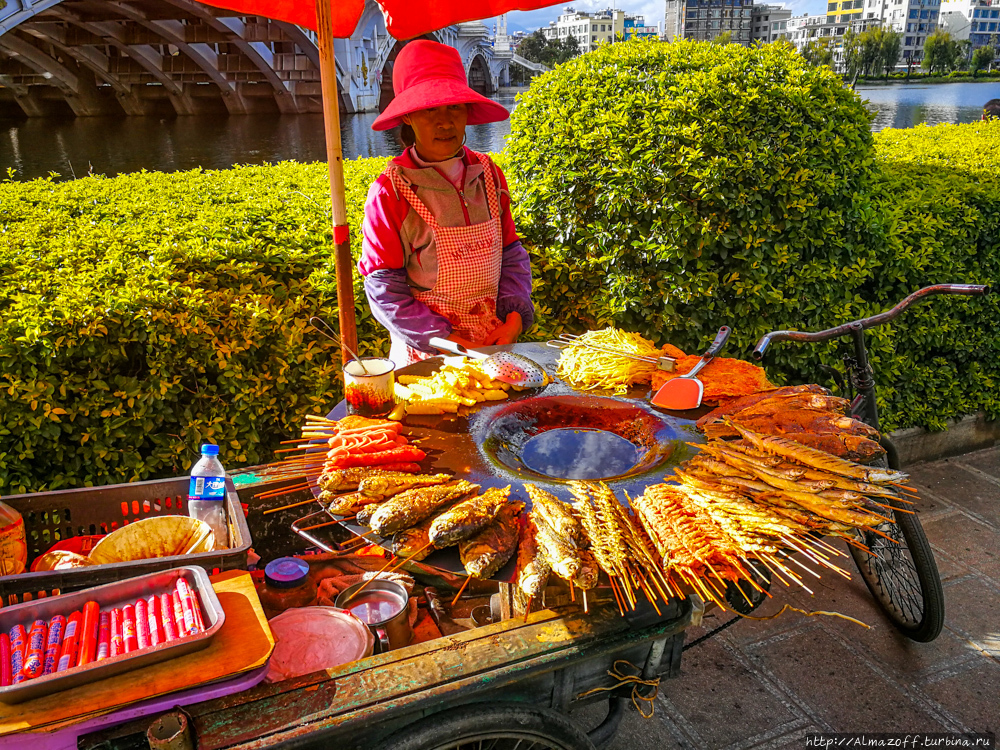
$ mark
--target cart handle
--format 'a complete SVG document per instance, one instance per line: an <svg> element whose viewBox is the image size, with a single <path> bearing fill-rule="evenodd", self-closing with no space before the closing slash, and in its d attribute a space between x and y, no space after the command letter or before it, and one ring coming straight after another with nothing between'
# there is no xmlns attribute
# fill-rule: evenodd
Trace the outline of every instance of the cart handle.
<svg viewBox="0 0 1000 750"><path fill-rule="evenodd" d="M881 325L893 319L909 306L929 296L939 294L974 295L985 295L991 292L989 285L951 284L939 284L922 288L908 296L892 308L876 315L847 323L828 329L816 332L786 331L777 331L766 334L759 340L751 355L756 360L761 360L770 343L780 341L792 341L817 342L848 335L860 325L863 330Z"/></svg>

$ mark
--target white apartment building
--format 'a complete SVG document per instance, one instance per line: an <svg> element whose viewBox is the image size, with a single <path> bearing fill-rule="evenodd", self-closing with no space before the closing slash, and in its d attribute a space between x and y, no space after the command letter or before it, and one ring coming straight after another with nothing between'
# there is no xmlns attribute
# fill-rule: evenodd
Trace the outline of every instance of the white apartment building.
<svg viewBox="0 0 1000 750"><path fill-rule="evenodd" d="M782 5L754 5L752 9L752 23L751 36L752 40L767 43L788 37L787 21L792 17L792 10Z"/></svg>
<svg viewBox="0 0 1000 750"><path fill-rule="evenodd" d="M542 28L543 33L547 39L565 41L570 35L577 39L581 52L588 52L594 49L602 42L612 43L619 37L624 38L626 15L624 11L611 9L590 13L575 11L573 7L567 6L557 20Z"/></svg>
<svg viewBox="0 0 1000 750"><path fill-rule="evenodd" d="M917 65L923 59L923 47L927 37L937 29L939 22L939 14L942 9L942 0L865 0L863 12L866 21L870 23L879 22L886 27L903 34L903 41L900 66L905 67L907 59ZM978 0L985 3L989 0Z"/></svg>
<svg viewBox="0 0 1000 750"><path fill-rule="evenodd" d="M810 42L825 40L833 53L834 69L838 72L843 72L843 38L849 29L859 33L879 23L877 20L862 18L860 14L851 14L846 16L825 14L826 15L803 15L790 18L787 22L787 39L801 53Z"/></svg>
<svg viewBox="0 0 1000 750"><path fill-rule="evenodd" d="M940 7L942 24L946 22L949 31L953 37L971 40L973 50L986 45L995 47L1000 46L1000 0L942 0Z"/></svg>

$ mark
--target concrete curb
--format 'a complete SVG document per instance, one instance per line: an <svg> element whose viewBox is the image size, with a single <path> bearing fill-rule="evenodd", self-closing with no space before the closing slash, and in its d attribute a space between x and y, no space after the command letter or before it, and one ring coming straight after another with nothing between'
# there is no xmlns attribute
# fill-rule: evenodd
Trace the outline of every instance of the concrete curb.
<svg viewBox="0 0 1000 750"><path fill-rule="evenodd" d="M989 421L983 412L947 422L948 426L944 431L930 432L922 428L907 428L892 432L889 436L898 449L901 465L905 467L917 463L931 461L992 447L1000 440L1000 421Z"/></svg>

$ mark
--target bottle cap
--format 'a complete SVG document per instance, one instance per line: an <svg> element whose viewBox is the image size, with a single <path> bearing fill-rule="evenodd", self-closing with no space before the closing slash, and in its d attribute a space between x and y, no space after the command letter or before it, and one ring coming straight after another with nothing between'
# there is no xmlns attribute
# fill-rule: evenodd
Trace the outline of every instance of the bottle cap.
<svg viewBox="0 0 1000 750"><path fill-rule="evenodd" d="M300 559L292 557L282 557L272 561L265 566L265 581L268 586L279 588L293 588L303 584L308 576L309 568L308 563Z"/></svg>
<svg viewBox="0 0 1000 750"><path fill-rule="evenodd" d="M219 456L219 446L214 444L202 444L201 449L201 454L209 456Z"/></svg>

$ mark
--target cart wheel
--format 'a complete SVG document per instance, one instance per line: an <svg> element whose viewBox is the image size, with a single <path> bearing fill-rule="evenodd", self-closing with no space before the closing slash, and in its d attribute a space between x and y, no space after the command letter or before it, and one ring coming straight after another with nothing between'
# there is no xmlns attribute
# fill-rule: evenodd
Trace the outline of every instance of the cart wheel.
<svg viewBox="0 0 1000 750"><path fill-rule="evenodd" d="M474 704L434 714L401 730L379 744L375 750L597 750L588 736L565 716L549 709L530 707L515 703Z"/></svg>
<svg viewBox="0 0 1000 750"><path fill-rule="evenodd" d="M870 531L859 532L860 540L873 554L851 546L850 551L868 588L884 612L896 628L907 637L917 642L930 642L940 634L944 621L944 596L940 577L932 551L919 521L914 514L893 512L896 524L883 524L877 529L895 541L890 541ZM884 440L889 460L880 462L897 470L898 462L895 446Z"/></svg>

